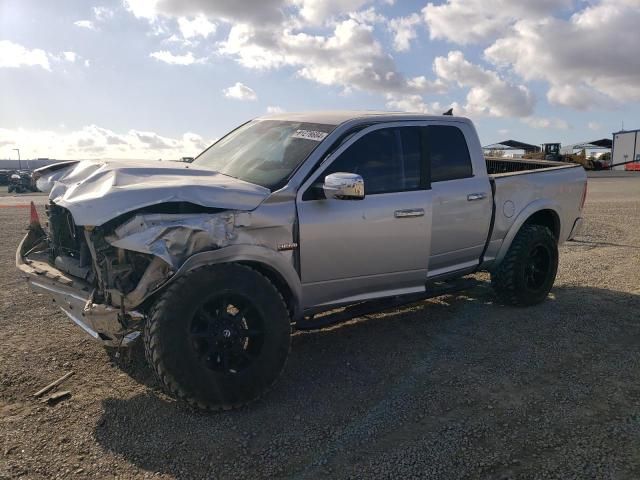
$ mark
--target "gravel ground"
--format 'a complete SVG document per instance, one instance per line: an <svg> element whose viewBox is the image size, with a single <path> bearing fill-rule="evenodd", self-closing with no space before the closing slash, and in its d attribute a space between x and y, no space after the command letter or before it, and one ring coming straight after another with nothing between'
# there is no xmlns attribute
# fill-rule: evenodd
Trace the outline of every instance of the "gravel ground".
<svg viewBox="0 0 640 480"><path fill-rule="evenodd" d="M497 306L486 284L462 295L441 297L407 308L372 316L318 332L296 333L286 373L271 393L248 409L222 414L203 414L192 410L163 395L138 352L116 367L105 352L43 299L29 293L13 267L14 252L29 210L12 206L1 207L0 298L0 478L260 478L264 477L409 478L640 478L640 178L599 178L590 180L584 236L562 248L559 275L549 300L537 307L520 309ZM60 389L71 390L72 398L49 407L31 398L31 394L69 370L77 372Z"/></svg>

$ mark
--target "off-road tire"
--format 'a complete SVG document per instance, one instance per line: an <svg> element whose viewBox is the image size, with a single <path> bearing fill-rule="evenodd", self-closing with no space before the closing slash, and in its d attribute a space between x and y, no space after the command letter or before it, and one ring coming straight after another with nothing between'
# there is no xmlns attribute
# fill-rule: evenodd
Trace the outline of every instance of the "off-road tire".
<svg viewBox="0 0 640 480"><path fill-rule="evenodd" d="M491 273L491 283L499 302L506 305L523 306L529 306L537 304L545 300L554 283L558 266L558 248L556 239L548 227L537 225L524 225L516 235L505 257L495 271ZM528 272L532 265L532 253L546 252L543 254L548 256L548 265L544 272L539 273L540 277L539 283L533 288L527 278Z"/></svg>
<svg viewBox="0 0 640 480"><path fill-rule="evenodd" d="M200 409L215 411L238 408L258 399L268 391L278 378L283 370L290 348L291 325L288 310L281 293L264 275L245 265L231 263L197 268L181 277L168 287L152 307L145 325L143 336L146 358L165 390L174 397ZM231 295L242 295L250 299L256 315L261 315L263 328L259 356L243 370L236 373L215 371L203 363L194 351L190 338L190 326L199 310L211 296L227 293Z"/></svg>

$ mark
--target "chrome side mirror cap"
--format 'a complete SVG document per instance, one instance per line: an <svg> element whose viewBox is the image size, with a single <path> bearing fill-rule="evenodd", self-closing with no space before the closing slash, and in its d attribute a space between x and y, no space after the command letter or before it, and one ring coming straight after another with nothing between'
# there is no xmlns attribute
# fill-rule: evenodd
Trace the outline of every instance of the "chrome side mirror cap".
<svg viewBox="0 0 640 480"><path fill-rule="evenodd" d="M326 199L352 200L360 200L365 198L364 181L360 175L352 173L337 172L326 176L323 186L323 189Z"/></svg>

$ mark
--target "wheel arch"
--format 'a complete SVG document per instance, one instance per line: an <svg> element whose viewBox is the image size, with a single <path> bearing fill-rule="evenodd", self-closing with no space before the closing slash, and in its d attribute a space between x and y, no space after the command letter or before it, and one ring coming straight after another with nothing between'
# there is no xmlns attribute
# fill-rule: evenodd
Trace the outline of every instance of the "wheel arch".
<svg viewBox="0 0 640 480"><path fill-rule="evenodd" d="M234 245L228 247L198 253L187 259L169 281L164 285L163 289L170 283L191 270L204 266L229 263L238 263L251 267L269 279L280 292L284 298L286 304L294 320L301 311L301 285L299 277L292 264L285 256L265 247L254 245Z"/></svg>
<svg viewBox="0 0 640 480"><path fill-rule="evenodd" d="M547 227L553 234L557 241L560 235L560 218L557 212L550 208L544 208L546 209L539 210L529 216L520 228L525 225L539 225Z"/></svg>
<svg viewBox="0 0 640 480"><path fill-rule="evenodd" d="M516 235L524 225L540 225L549 228L557 242L561 237L561 210L559 205L553 202L543 200L539 200L533 202L523 209L516 218L506 235L496 257L493 268L497 267L504 258L512 243Z"/></svg>
<svg viewBox="0 0 640 480"><path fill-rule="evenodd" d="M291 316L292 320L297 319L299 312L300 303L294 292L284 276L272 266L259 261L249 260L238 260L236 263L245 265L257 271L269 279L283 297Z"/></svg>

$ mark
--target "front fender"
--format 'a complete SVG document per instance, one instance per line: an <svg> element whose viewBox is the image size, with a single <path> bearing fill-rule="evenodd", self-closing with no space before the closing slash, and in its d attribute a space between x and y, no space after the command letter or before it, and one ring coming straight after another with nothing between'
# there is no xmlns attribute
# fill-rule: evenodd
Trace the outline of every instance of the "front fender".
<svg viewBox="0 0 640 480"><path fill-rule="evenodd" d="M559 219L563 219L561 205L551 199L538 199L528 204L517 216L507 233L500 247L493 263L495 268L502 261L510 247L516 235L520 229L531 216L537 212L544 210L552 210L557 215ZM563 238L562 233L563 226L561 222L560 226L561 230L559 238Z"/></svg>
<svg viewBox="0 0 640 480"><path fill-rule="evenodd" d="M300 279L289 258L283 254L262 246L254 245L232 245L218 249L201 252L193 255L184 262L163 288L181 276L192 270L203 266L235 262L250 262L262 265L278 274L288 286L293 296L293 301L297 312L301 304L301 286Z"/></svg>

